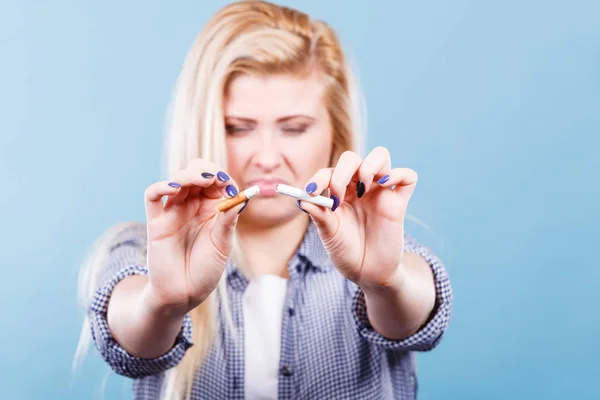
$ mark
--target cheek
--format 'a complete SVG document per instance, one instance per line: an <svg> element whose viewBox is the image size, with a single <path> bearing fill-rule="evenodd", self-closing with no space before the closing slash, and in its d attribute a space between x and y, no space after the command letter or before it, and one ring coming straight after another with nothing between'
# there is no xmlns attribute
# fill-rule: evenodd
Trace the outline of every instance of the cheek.
<svg viewBox="0 0 600 400"><path fill-rule="evenodd" d="M333 147L333 135L330 129L322 129L311 137L310 143L308 143L308 152L312 154L312 165L315 169L326 168L330 166L329 163Z"/></svg>
<svg viewBox="0 0 600 400"><path fill-rule="evenodd" d="M331 139L324 132L315 133L302 138L296 138L296 140L290 140L287 146L287 153L289 158L295 166L297 171L303 175L308 175L308 177L313 174L319 169L328 167L328 165L332 149Z"/></svg>
<svg viewBox="0 0 600 400"><path fill-rule="evenodd" d="M226 141L227 161L228 166L223 166L227 168L227 170L236 180L239 179L240 174L242 171L245 161L248 156L246 153L248 153L247 146L240 145L239 141Z"/></svg>

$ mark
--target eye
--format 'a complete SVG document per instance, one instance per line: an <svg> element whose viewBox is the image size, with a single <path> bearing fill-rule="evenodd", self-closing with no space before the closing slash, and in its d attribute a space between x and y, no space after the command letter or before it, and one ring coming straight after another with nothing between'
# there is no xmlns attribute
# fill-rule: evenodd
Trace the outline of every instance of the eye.
<svg viewBox="0 0 600 400"><path fill-rule="evenodd" d="M228 134L242 134L248 132L250 132L252 128L249 126L245 125L241 125L227 124L226 126L225 124L225 129Z"/></svg>
<svg viewBox="0 0 600 400"><path fill-rule="evenodd" d="M293 134L300 134L304 133L308 129L308 125L301 124L303 125L292 125L284 126L282 130L286 133Z"/></svg>

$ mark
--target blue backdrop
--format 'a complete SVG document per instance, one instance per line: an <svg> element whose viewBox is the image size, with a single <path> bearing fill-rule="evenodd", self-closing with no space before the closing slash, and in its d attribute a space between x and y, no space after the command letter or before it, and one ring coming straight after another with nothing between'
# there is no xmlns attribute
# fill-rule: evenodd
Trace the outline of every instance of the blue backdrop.
<svg viewBox="0 0 600 400"><path fill-rule="evenodd" d="M446 337L434 352L419 355L420 399L597 399L600 326L598 285L600 274L594 248L598 245L600 148L600 1L498 1L350 2L286 1L330 22L338 31L356 61L369 108L369 146L386 145L391 151L395 165L415 168L421 177L409 211L429 226L408 224L413 233L433 247L446 263L455 289L454 316ZM0 244L2 326L0 330L2 399L98 399L108 370L95 351L74 375L70 364L82 319L76 304L76 271L87 247L106 227L122 219L143 219L143 190L159 178L165 107L185 53L198 30L224 2L218 1L6 1L0 3L0 109L0 177L2 182ZM130 382L110 373L104 392L105 399L130 399Z"/></svg>

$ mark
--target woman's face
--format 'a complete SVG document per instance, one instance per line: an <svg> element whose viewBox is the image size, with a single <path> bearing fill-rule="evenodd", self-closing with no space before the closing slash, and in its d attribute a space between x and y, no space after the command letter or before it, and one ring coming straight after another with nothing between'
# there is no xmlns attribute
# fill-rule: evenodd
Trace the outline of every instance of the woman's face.
<svg viewBox="0 0 600 400"><path fill-rule="evenodd" d="M228 155L228 171L238 184L240 191L257 184L261 190L261 194L253 198L240 216L240 221L256 223L260 225L272 225L284 222L298 216L302 211L297 208L294 199L275 192L275 185L281 183L304 189L306 182L319 169L328 166L332 150L333 135L329 116L323 98L323 85L316 74L303 78L287 75L271 75L262 77L245 75L237 76L231 83L226 96L224 111L226 131L226 147Z"/></svg>

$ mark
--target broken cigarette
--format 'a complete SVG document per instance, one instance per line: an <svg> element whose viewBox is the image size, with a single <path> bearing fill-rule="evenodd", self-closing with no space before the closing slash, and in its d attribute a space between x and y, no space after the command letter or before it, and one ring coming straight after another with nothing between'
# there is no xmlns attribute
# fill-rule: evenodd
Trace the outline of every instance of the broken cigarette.
<svg viewBox="0 0 600 400"><path fill-rule="evenodd" d="M218 203L217 207L220 212L226 211L237 205L242 203L259 194L260 194L260 190L259 186L255 185L248 188L241 192L237 195L231 198L226 199Z"/></svg>
<svg viewBox="0 0 600 400"><path fill-rule="evenodd" d="M330 209L333 207L333 200L324 196L319 195L317 196L312 196L307 193L304 190L282 184L276 184L276 191L281 194L289 196L300 200L305 201L321 206L326 207Z"/></svg>

